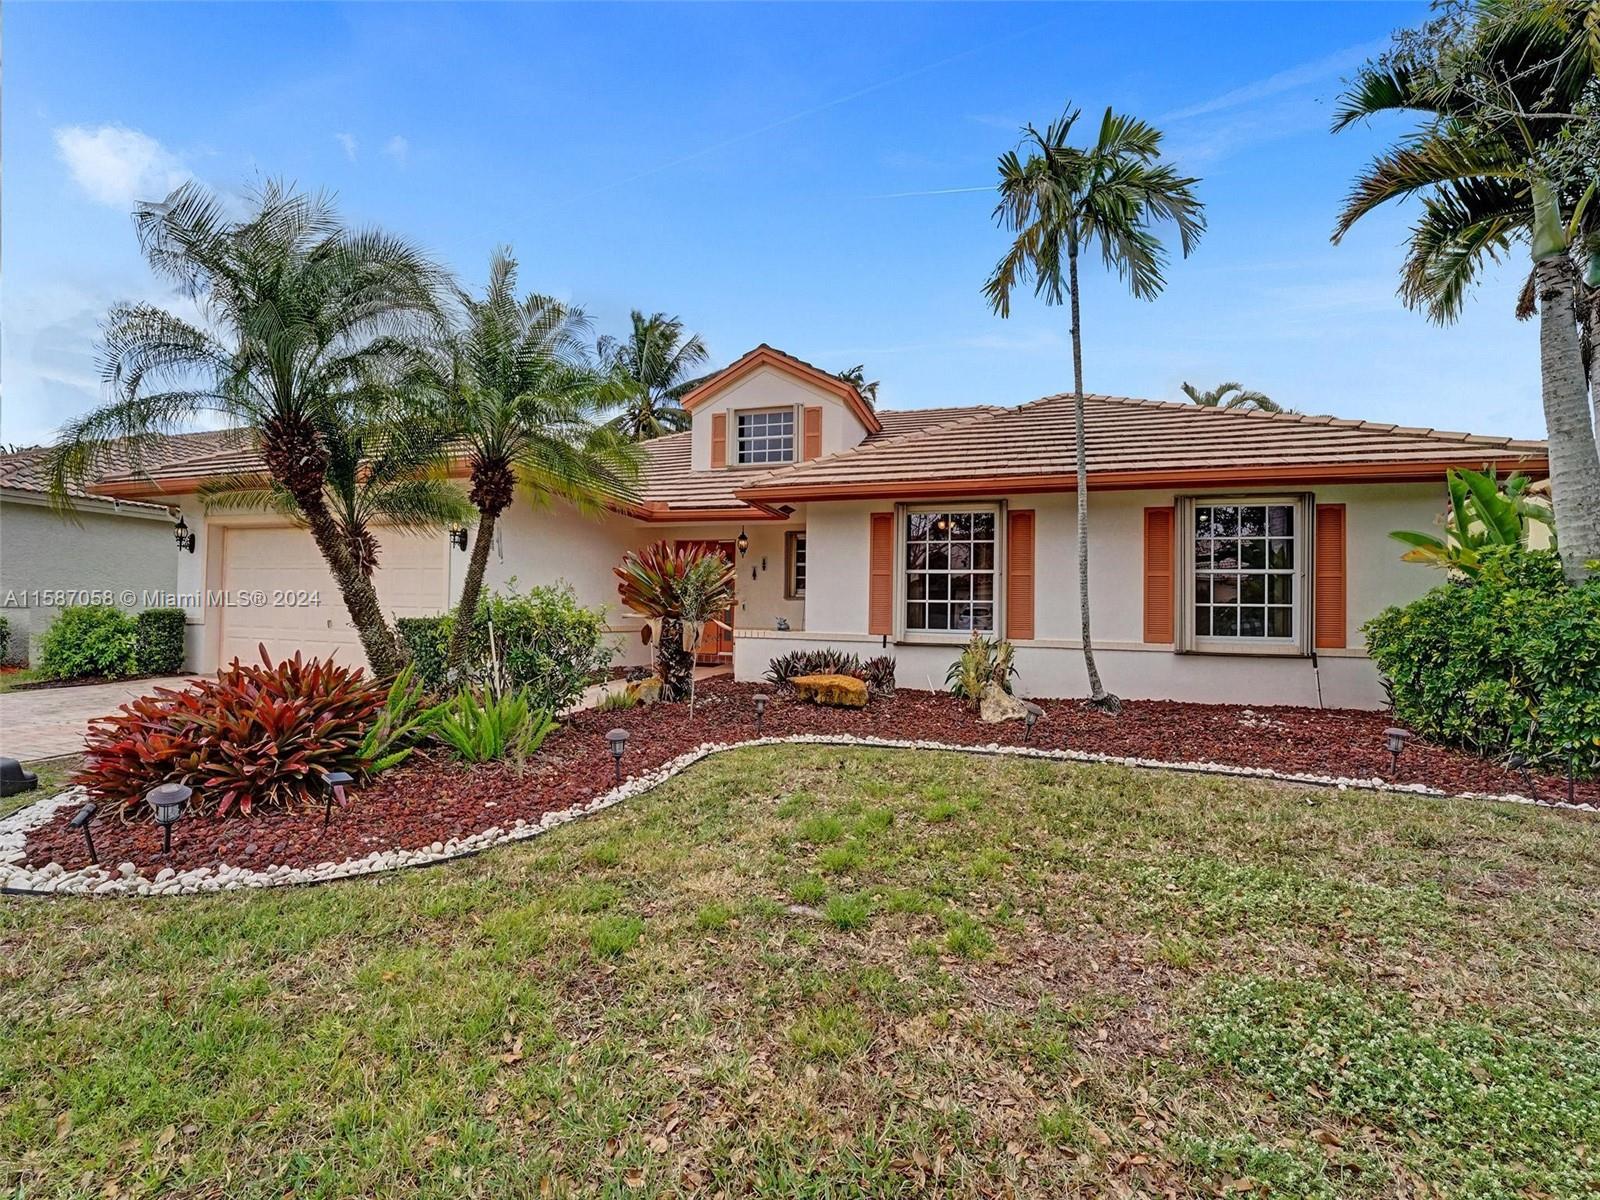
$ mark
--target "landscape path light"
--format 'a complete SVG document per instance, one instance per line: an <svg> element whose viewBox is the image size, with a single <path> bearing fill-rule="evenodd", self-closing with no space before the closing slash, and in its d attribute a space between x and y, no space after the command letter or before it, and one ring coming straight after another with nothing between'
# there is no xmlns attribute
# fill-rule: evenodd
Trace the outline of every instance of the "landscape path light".
<svg viewBox="0 0 1600 1200"><path fill-rule="evenodd" d="M620 728L614 728L607 733L606 737L614 762L615 783L620 785L622 781L621 763L630 735L626 729Z"/></svg>
<svg viewBox="0 0 1600 1200"><path fill-rule="evenodd" d="M344 789L354 783L353 777L348 772L334 771L324 775L323 780L326 791L324 822L324 828L328 826L331 816L332 806L336 798L341 809L349 808L349 804Z"/></svg>
<svg viewBox="0 0 1600 1200"><path fill-rule="evenodd" d="M1402 728L1392 727L1385 730L1387 749L1391 756L1391 775L1397 770L1399 757L1405 748L1407 742L1412 736L1410 732Z"/></svg>
<svg viewBox="0 0 1600 1200"><path fill-rule="evenodd" d="M752 697L755 711L757 732L761 731L763 727L764 712L769 700L769 695L758 693Z"/></svg>
<svg viewBox="0 0 1600 1200"><path fill-rule="evenodd" d="M190 787L176 783L167 783L150 790L145 796L157 824L161 826L163 833L163 855L171 855L171 828L180 818L187 802L193 794Z"/></svg>
<svg viewBox="0 0 1600 1200"><path fill-rule="evenodd" d="M69 822L69 827L81 830L84 838L90 863L99 863L92 837L90 826L94 816L97 811L97 807L93 802L84 804Z"/></svg>
<svg viewBox="0 0 1600 1200"><path fill-rule="evenodd" d="M1042 707L1035 703L1030 701L1024 702L1025 718L1025 741L1030 743L1036 723L1044 714Z"/></svg>

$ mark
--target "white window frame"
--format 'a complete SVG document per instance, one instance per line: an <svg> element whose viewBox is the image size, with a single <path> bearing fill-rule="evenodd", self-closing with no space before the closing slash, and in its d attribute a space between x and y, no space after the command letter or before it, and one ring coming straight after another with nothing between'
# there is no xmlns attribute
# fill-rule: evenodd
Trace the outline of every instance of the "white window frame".
<svg viewBox="0 0 1600 1200"><path fill-rule="evenodd" d="M736 466L766 469L799 461L800 414L795 406L779 406L739 409L733 410L733 459ZM745 438L743 430L744 417L787 415L789 420L789 456L784 459L771 459L763 461L748 461L745 457ZM771 434L756 435L763 440L770 440Z"/></svg>
<svg viewBox="0 0 1600 1200"><path fill-rule="evenodd" d="M908 628L906 615L909 571L906 564L907 528L910 516L916 513L980 513L992 515L995 523L993 629L980 631L992 639L1002 638L1005 625L1004 601L1006 554L1006 507L1003 502L981 501L953 501L914 504L902 503L895 506L896 534L895 538L894 617L895 640L902 643L953 644L964 644L971 638L972 630L929 630Z"/></svg>
<svg viewBox="0 0 1600 1200"><path fill-rule="evenodd" d="M1313 537L1310 523L1314 510L1314 498L1307 494L1230 494L1181 496L1177 498L1177 546L1180 575L1178 602L1178 647L1181 652L1265 656L1306 656L1311 653L1310 639L1313 617L1311 596ZM1197 509L1221 506L1265 506L1269 505L1292 506L1294 510L1295 563L1289 574L1293 581L1292 634L1287 638L1203 635L1196 632L1197 568L1195 553Z"/></svg>

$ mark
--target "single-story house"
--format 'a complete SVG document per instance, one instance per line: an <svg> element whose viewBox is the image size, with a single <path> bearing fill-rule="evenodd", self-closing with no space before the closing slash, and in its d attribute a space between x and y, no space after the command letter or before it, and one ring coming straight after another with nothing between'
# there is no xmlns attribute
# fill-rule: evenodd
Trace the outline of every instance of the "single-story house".
<svg viewBox="0 0 1600 1200"><path fill-rule="evenodd" d="M49 498L48 447L29 447L0 452L0 611L11 630L8 660L26 662L37 656L39 641L64 605L79 603L109 603L130 611L162 606L176 590L178 566L174 553L173 514L166 504L92 495L83 489L72 489L74 512L68 517L53 511ZM163 439L153 447L148 460L153 464L189 457L215 446L224 434L202 433Z"/></svg>
<svg viewBox="0 0 1600 1200"><path fill-rule="evenodd" d="M738 679L758 680L776 654L816 646L895 656L902 686L936 688L973 628L1014 641L1022 694L1081 695L1087 688L1078 635L1073 398L1059 394L1018 406L879 411L834 375L763 344L702 383L684 399L692 429L648 442L639 497L595 519L566 508L519 505L503 520L490 561L491 586L569 581L583 602L608 605L633 661L642 661L634 619L617 609L613 569L624 551L659 539L720 544L739 566L732 631L704 646L706 661L730 662ZM1545 444L1295 413L1271 414L1097 395L1087 397L1092 611L1099 667L1108 687L1126 698L1379 707L1385 698L1359 629L1384 606L1415 598L1440 580L1429 568L1403 563L1390 530L1433 528L1445 506L1444 471L1454 465L1547 475ZM200 535L194 555L179 554L178 591L191 593L191 667L205 669L256 648L360 656L353 629L307 534L266 515L204 513L193 493L206 479L250 466L250 450L233 449L100 479L97 494L178 506ZM393 615L439 613L457 596L467 556L445 535L384 538L378 592Z"/></svg>

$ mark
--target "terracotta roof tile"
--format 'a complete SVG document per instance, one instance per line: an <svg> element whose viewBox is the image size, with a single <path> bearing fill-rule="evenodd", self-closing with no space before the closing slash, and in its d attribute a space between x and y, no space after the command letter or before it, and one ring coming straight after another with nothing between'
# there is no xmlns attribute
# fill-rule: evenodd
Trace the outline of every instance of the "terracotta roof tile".
<svg viewBox="0 0 1600 1200"><path fill-rule="evenodd" d="M141 448L138 460L142 469L138 475L179 471L183 464L204 459L241 436L236 431L226 430L167 435L151 439ZM0 488L46 494L49 490L48 460L53 447L41 446L21 448L0 455ZM125 453L116 456L103 465L88 484L88 490L82 487L69 488L69 494L78 498L93 498L92 490L96 484L110 479L134 477L131 457Z"/></svg>
<svg viewBox="0 0 1600 1200"><path fill-rule="evenodd" d="M1231 473L1239 478L1303 471L1307 478L1387 473L1392 477L1490 461L1512 464L1521 459L1542 470L1546 452L1544 443L1415 429L1377 422L1305 415L1206 408L1182 403L1093 395L1085 398L1089 472L1107 486L1162 474L1204 476ZM872 441L844 454L775 470L739 491L748 500L774 501L881 487L915 490L917 484L947 485L962 480L1052 478L1055 482L1075 471L1073 398L1059 394L1012 409L987 409L897 437Z"/></svg>

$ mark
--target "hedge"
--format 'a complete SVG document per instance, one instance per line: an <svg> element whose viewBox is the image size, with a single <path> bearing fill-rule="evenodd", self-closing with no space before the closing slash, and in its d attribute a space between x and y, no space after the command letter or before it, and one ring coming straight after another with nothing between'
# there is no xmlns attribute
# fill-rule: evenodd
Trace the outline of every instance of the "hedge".
<svg viewBox="0 0 1600 1200"><path fill-rule="evenodd" d="M1600 770L1600 576L1574 587L1564 582L1555 552L1499 550L1475 579L1453 579L1407 605L1388 608L1364 626L1370 652L1390 690L1396 715L1414 730L1432 739L1489 755L1518 754L1564 771L1570 756L1583 774Z"/></svg>
<svg viewBox="0 0 1600 1200"><path fill-rule="evenodd" d="M184 664L186 615L182 608L155 608L142 611L135 617L136 667L139 674L154 675L171 675L181 672Z"/></svg>

